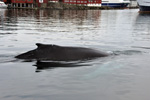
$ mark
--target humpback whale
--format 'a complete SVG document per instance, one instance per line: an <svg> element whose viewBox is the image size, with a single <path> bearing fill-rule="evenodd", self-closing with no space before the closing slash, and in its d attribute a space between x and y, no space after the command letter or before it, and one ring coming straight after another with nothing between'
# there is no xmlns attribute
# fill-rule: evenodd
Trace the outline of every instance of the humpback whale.
<svg viewBox="0 0 150 100"><path fill-rule="evenodd" d="M15 58L29 60L34 60L41 61L45 60L58 61L69 61L84 60L91 59L99 57L105 57L109 55L108 53L102 52L94 49L83 47L73 47L65 46L61 46L50 44L46 44L36 43L37 47L36 49L32 50L29 51L21 54L17 56L15 56Z"/></svg>

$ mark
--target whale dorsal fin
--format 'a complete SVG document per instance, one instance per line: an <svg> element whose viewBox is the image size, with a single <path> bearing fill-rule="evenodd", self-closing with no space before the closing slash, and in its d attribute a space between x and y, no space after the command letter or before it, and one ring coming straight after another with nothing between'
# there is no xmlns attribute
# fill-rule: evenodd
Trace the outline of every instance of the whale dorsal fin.
<svg viewBox="0 0 150 100"><path fill-rule="evenodd" d="M55 47L57 46L58 47L57 45L49 44L36 43L37 47L40 48L46 47L50 46Z"/></svg>
<svg viewBox="0 0 150 100"><path fill-rule="evenodd" d="M38 48L44 45L40 43L36 43L36 44Z"/></svg>

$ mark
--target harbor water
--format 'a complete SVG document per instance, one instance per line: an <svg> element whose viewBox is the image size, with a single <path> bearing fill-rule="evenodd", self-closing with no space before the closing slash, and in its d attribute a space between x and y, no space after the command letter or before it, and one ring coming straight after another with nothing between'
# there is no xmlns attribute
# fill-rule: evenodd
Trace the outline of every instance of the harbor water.
<svg viewBox="0 0 150 100"><path fill-rule="evenodd" d="M111 10L40 10L18 9L0 9L0 100L149 100L150 98L150 58L150 14L138 14L139 9ZM40 63L36 61L26 61L14 58L18 54L37 48L35 43L54 44L64 46L86 47L113 54L107 57L90 60L70 62L46 62Z"/></svg>

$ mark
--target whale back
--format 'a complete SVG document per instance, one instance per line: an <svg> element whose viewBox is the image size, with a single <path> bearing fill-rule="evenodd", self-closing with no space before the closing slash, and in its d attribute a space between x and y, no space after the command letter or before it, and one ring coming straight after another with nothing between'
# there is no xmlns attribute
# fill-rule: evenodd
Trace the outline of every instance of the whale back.
<svg viewBox="0 0 150 100"><path fill-rule="evenodd" d="M37 47L36 49L29 51L25 53L21 54L17 56L16 57L16 58L23 59L30 59L41 60L45 60L62 61L67 61L80 60L93 58L98 57L103 57L108 56L108 54L103 52L98 51L93 49L81 47L69 47L61 46L50 44L46 44L36 43Z"/></svg>

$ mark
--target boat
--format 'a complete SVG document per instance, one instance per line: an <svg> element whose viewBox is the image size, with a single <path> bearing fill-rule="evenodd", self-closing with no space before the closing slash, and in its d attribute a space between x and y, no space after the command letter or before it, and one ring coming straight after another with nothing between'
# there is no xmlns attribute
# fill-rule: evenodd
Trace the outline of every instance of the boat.
<svg viewBox="0 0 150 100"><path fill-rule="evenodd" d="M115 8L123 8L127 7L130 2L129 0L102 0L102 6L110 7Z"/></svg>
<svg viewBox="0 0 150 100"><path fill-rule="evenodd" d="M0 8L7 8L7 6L4 2L0 1Z"/></svg>
<svg viewBox="0 0 150 100"><path fill-rule="evenodd" d="M150 12L150 0L137 0L139 7L141 12Z"/></svg>

